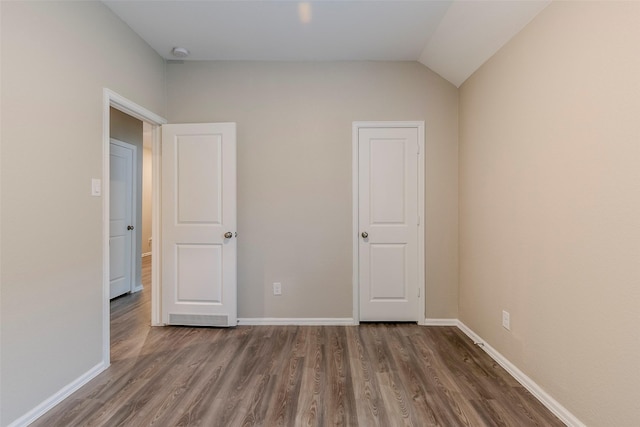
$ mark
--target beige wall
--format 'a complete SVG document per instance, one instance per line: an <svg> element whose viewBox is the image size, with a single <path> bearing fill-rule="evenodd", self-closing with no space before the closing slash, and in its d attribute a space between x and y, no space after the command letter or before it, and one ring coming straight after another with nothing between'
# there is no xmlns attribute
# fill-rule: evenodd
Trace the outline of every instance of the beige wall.
<svg viewBox="0 0 640 427"><path fill-rule="evenodd" d="M142 225L141 229L142 233L141 238L141 242L142 254L146 254L151 253L151 245L149 240L152 236L152 152L151 148L144 148L143 153L143 164L142 203ZM150 134L144 137L151 138Z"/></svg>
<svg viewBox="0 0 640 427"><path fill-rule="evenodd" d="M353 120L424 120L426 124L426 250L427 316L435 318L457 318L457 125L457 89L419 63L346 62L338 63L193 62L167 65L168 118L170 122L238 122L238 291L239 317L352 317L352 188L351 129ZM272 297L272 284L275 280L283 284L283 296Z"/></svg>
<svg viewBox="0 0 640 427"><path fill-rule="evenodd" d="M130 144L136 147L136 204L135 208L136 216L134 225L135 237L137 242L136 249L134 256L134 268L135 272L134 287L141 285L141 256L143 248L140 243L142 239L143 219L143 122L120 111L114 108L110 108L110 137Z"/></svg>
<svg viewBox="0 0 640 427"><path fill-rule="evenodd" d="M462 86L460 93L460 318L589 426L640 426L640 222L640 2L554 2ZM501 312L504 308L511 313L511 333L501 327Z"/></svg>
<svg viewBox="0 0 640 427"><path fill-rule="evenodd" d="M1 69L2 135L2 203L1 226L2 240L1 291L1 425L8 425L102 361L102 198L90 196L91 179L102 177L102 145L103 87L107 87L159 114L164 114L163 60L100 2L0 2L2 57Z"/></svg>

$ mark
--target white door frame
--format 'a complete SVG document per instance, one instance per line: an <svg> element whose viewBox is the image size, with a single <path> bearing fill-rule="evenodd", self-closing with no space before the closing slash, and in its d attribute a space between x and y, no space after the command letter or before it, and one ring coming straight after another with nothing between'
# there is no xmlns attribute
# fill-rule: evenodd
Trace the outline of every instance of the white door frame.
<svg viewBox="0 0 640 427"><path fill-rule="evenodd" d="M110 280L109 269L110 265L109 254L109 245L110 185L110 108L112 107L122 112L152 125L152 151L153 155L152 176L153 187L152 192L152 252L158 261L160 257L161 240L160 229L160 169L161 165L160 148L160 125L167 123L167 120L120 95L104 87L103 92L103 135L102 139L103 155L102 192L103 202L102 229L103 274L102 351L103 367L110 366L110 301L109 296ZM152 267L151 304L151 322L152 326L161 325L160 302L160 262L154 262Z"/></svg>
<svg viewBox="0 0 640 427"><path fill-rule="evenodd" d="M419 287L417 322L421 325L425 325L425 225L424 203L425 181L425 126L423 121L381 121L369 122L363 121L361 122L353 122L352 129L352 198L353 208L352 213L353 217L352 230L353 258L352 262L353 306L353 314L354 324L359 324L360 320L359 307L359 180L359 154L358 143L359 129L364 128L416 128L418 132L418 142L419 146L418 159L418 213L419 219L418 230L418 289Z"/></svg>
<svg viewBox="0 0 640 427"><path fill-rule="evenodd" d="M128 143L114 138L110 138L110 146L115 145L126 149L132 151L132 177L131 181L132 189L131 224L138 226L136 222L137 216L137 211L136 207L137 203L137 174L138 170L137 157L137 147ZM131 265L130 268L130 283L129 292L136 292L141 290L141 284L135 283L136 273L134 258L136 255L136 251L138 244L134 231L131 241L131 257L129 261ZM110 179L107 186L110 192ZM107 219L110 220L110 211ZM110 193L109 195L109 202L110 200Z"/></svg>

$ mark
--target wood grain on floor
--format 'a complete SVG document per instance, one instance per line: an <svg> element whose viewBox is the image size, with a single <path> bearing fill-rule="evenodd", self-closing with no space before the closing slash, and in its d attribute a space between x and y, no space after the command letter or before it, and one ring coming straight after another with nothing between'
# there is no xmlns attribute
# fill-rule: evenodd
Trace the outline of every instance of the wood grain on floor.
<svg viewBox="0 0 640 427"><path fill-rule="evenodd" d="M564 425L517 382L455 327L427 327L408 324L363 324L358 326L244 326L227 329L177 327L150 328L150 256L143 260L144 291L116 299L111 304L111 367L35 422L34 426L363 426L560 426Z"/></svg>

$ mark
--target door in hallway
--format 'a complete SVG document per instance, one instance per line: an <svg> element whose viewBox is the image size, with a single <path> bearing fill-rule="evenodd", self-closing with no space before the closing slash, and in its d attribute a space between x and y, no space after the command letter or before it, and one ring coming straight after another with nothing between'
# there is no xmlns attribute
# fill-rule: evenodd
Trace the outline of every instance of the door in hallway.
<svg viewBox="0 0 640 427"><path fill-rule="evenodd" d="M135 170L136 147L118 140L111 139L110 146L110 187L109 224L110 236L109 240L110 270L110 299L132 291L134 268L135 240L135 179L136 175Z"/></svg>

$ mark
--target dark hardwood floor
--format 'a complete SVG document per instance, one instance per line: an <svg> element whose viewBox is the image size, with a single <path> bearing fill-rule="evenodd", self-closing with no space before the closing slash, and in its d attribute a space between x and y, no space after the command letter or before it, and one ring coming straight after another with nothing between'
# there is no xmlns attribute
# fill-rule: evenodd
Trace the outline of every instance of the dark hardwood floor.
<svg viewBox="0 0 640 427"><path fill-rule="evenodd" d="M150 257L143 264L144 291L114 300L111 305L112 366L33 424L40 426L320 426L563 426L561 422L455 327L425 327L408 324L365 324L358 326L260 326L225 329L174 327L150 328Z"/></svg>

